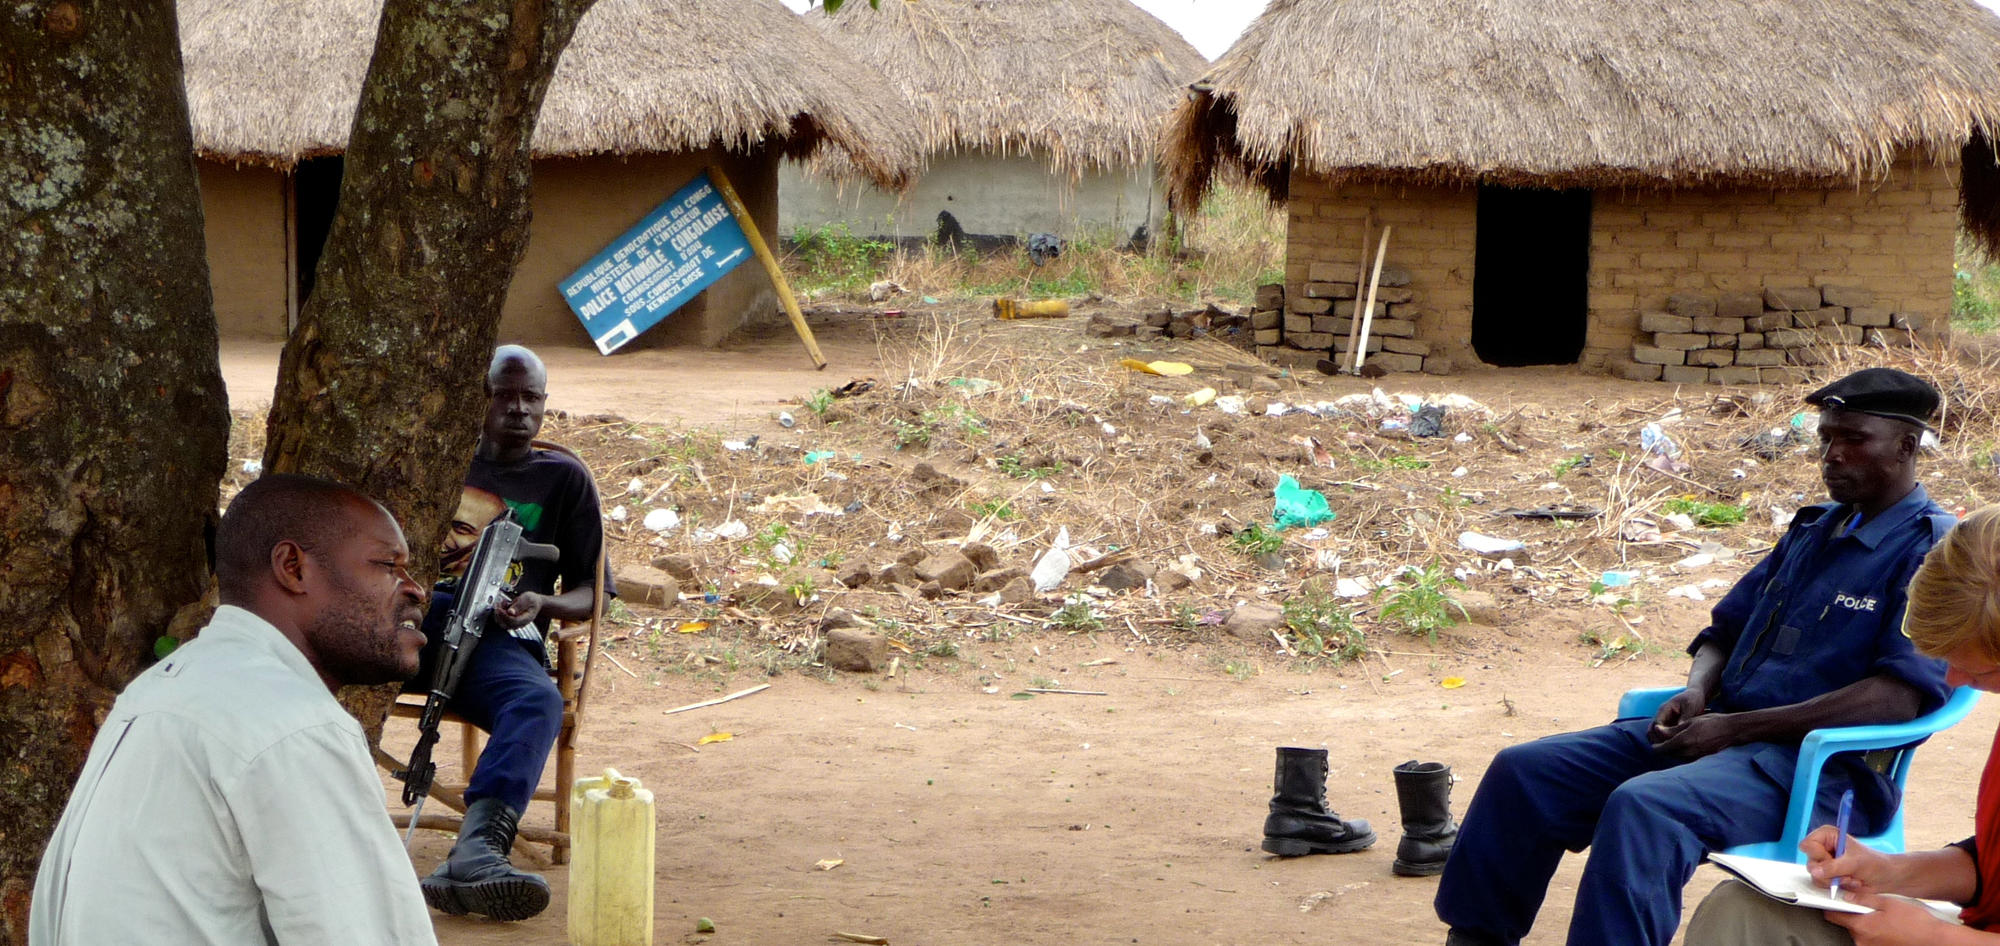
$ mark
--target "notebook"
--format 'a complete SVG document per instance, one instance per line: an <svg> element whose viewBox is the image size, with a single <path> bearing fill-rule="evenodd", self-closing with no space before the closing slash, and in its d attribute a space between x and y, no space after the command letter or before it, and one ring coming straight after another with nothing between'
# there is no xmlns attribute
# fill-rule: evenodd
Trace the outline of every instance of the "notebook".
<svg viewBox="0 0 2000 946"><path fill-rule="evenodd" d="M1779 901L1813 909L1850 913L1868 913L1874 911L1844 898L1836 899L1829 890L1814 883L1805 865L1787 861L1781 861L1710 852L1707 859L1766 896ZM1904 898L1917 903L1942 920L1956 924L1961 907L1945 901Z"/></svg>

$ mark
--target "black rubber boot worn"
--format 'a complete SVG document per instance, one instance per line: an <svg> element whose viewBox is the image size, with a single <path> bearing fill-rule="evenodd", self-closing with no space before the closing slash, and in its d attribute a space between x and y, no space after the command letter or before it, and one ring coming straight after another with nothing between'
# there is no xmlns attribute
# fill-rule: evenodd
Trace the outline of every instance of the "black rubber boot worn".
<svg viewBox="0 0 2000 946"><path fill-rule="evenodd" d="M497 798L482 798L467 807L459 837L444 863L420 882L425 900L431 907L454 917L471 913L505 921L526 920L546 910L551 891L541 876L515 869L507 859L517 832L519 813Z"/></svg>
<svg viewBox="0 0 2000 946"><path fill-rule="evenodd" d="M1442 763L1411 760L1393 769L1403 829L1392 871L1398 876L1432 876L1442 872L1459 828L1450 816L1449 797L1452 778L1450 767Z"/></svg>
<svg viewBox="0 0 2000 946"><path fill-rule="evenodd" d="M1263 851L1283 856L1348 853L1365 849L1375 843L1376 835L1365 820L1342 818L1326 806L1325 785L1328 767L1326 750L1283 747L1277 750L1273 795L1264 828Z"/></svg>

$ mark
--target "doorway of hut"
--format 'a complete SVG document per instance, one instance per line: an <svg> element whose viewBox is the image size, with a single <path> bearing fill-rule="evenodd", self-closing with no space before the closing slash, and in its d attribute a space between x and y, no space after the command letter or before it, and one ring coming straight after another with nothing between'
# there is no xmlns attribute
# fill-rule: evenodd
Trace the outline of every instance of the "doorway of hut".
<svg viewBox="0 0 2000 946"><path fill-rule="evenodd" d="M290 223L292 243L293 291L292 317L295 322L313 288L317 264L330 231L337 204L344 164L342 156L335 155L301 160L296 166L292 178L292 219Z"/></svg>
<svg viewBox="0 0 2000 946"><path fill-rule="evenodd" d="M1503 367L1576 363L1584 347L1587 326L1591 191L1582 189L1566 190L1481 186L1477 197L1472 330L1472 346L1482 362Z"/></svg>

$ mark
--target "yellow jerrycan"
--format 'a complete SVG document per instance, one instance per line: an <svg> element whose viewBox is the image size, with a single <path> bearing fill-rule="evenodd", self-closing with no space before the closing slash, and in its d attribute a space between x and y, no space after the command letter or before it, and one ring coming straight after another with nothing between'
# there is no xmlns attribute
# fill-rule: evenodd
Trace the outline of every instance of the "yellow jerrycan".
<svg viewBox="0 0 2000 946"><path fill-rule="evenodd" d="M655 825L653 794L637 781L608 768L602 776L577 779L569 798L573 858L568 893L568 933L572 946L653 946Z"/></svg>

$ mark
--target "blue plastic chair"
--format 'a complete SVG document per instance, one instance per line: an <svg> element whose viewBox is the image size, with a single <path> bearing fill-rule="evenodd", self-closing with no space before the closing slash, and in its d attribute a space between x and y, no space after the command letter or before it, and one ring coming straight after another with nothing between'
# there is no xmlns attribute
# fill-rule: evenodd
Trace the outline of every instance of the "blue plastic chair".
<svg viewBox="0 0 2000 946"><path fill-rule="evenodd" d="M1938 710L1903 723L1838 727L1813 730L1802 741L1782 835L1776 840L1743 844L1730 848L1724 853L1805 863L1805 856L1797 846L1813 828L1812 817L1818 784L1824 765L1835 753L1899 748L1888 773L1900 793L1905 787L1916 749L1910 743L1950 727L1965 718L1980 698L1977 690L1961 684ZM1652 717L1661 705L1685 687L1634 689L1624 694L1619 703L1618 718ZM1898 854L1904 851L1904 819L1900 805L1882 833L1854 838L1879 851Z"/></svg>

